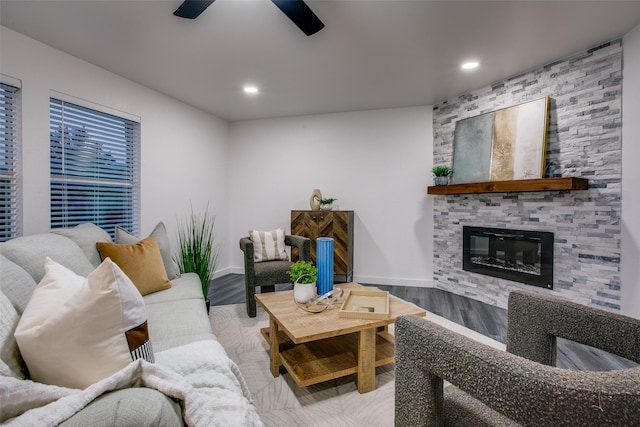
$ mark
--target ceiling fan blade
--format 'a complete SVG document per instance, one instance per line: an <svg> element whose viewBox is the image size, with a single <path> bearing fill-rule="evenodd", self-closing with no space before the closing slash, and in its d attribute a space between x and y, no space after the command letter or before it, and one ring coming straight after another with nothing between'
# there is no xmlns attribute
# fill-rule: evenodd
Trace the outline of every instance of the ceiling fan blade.
<svg viewBox="0 0 640 427"><path fill-rule="evenodd" d="M324 24L320 20L306 4L303 0L273 0L271 1L295 24L308 36L314 34L324 28Z"/></svg>
<svg viewBox="0 0 640 427"><path fill-rule="evenodd" d="M212 4L216 0L186 0L172 13L176 16L189 19L194 19L198 17L202 12Z"/></svg>

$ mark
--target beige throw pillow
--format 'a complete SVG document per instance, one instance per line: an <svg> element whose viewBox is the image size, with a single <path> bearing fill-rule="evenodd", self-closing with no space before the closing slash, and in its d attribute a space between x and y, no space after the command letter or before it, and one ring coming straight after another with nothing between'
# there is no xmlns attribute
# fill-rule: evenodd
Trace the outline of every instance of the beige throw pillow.
<svg viewBox="0 0 640 427"><path fill-rule="evenodd" d="M158 245L154 237L148 237L135 244L118 244L102 242L97 242L96 245L102 259L111 258L112 261L117 264L139 290L141 295L145 295L162 290L170 288L171 284L167 276Z"/></svg>
<svg viewBox="0 0 640 427"><path fill-rule="evenodd" d="M249 230L249 234L254 246L254 261L259 262L277 260L290 260L286 251L285 238L285 227L281 227L275 230L265 231Z"/></svg>
<svg viewBox="0 0 640 427"><path fill-rule="evenodd" d="M35 290L16 328L15 338L33 381L66 387L83 389L100 380L110 376L139 357L153 363L153 354L148 334L146 309L142 297L130 280L115 263L107 259L85 278L77 274L47 257L45 264L45 275Z"/></svg>
<svg viewBox="0 0 640 427"><path fill-rule="evenodd" d="M151 233L150 236L155 238L158 244L166 272L170 281L178 277L174 263L171 256L171 251L169 238L164 223L160 222L156 226ZM133 244L137 243L141 240L134 236L124 229L116 225L115 230L115 244Z"/></svg>

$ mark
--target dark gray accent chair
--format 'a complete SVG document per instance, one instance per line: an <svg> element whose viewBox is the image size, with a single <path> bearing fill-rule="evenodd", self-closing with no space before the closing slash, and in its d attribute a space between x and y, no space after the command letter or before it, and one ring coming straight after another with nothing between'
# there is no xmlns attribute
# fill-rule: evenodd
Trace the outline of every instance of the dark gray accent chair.
<svg viewBox="0 0 640 427"><path fill-rule="evenodd" d="M290 261L272 261L254 262L254 246L252 240L248 237L242 237L239 242L240 248L244 254L245 280L246 304L247 313L249 317L256 317L256 302L254 297L256 292L256 287L260 287L260 292L274 292L276 284L290 283L290 278L287 273L293 263ZM302 236L285 235L285 245L298 248L299 259L309 262L311 261L310 248L310 239Z"/></svg>
<svg viewBox="0 0 640 427"><path fill-rule="evenodd" d="M622 370L599 372L575 371L555 367L556 336L601 349L640 364L640 320L588 306L522 291L510 293L508 305L507 351L502 351L475 341L428 321L428 317L405 316L397 319L395 329L396 348L395 426L434 426L453 425L476 426L514 425L539 426L640 426L640 366ZM453 384L443 388L443 379Z"/></svg>

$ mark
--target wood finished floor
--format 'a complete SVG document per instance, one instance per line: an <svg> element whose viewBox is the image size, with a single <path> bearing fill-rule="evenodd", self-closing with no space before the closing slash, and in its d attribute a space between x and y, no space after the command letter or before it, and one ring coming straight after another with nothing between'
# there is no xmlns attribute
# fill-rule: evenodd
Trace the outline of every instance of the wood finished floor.
<svg viewBox="0 0 640 427"><path fill-rule="evenodd" d="M506 341L507 310L435 288L424 288L397 286L374 285L379 288L387 291L428 311L457 323L503 343ZM557 367L579 370L599 371L617 369L625 369L636 366L634 362L618 357L597 349L562 339L558 339ZM240 274L229 274L213 281L209 291L209 298L212 306L245 303L244 276ZM292 289L292 284L276 285L276 291Z"/></svg>

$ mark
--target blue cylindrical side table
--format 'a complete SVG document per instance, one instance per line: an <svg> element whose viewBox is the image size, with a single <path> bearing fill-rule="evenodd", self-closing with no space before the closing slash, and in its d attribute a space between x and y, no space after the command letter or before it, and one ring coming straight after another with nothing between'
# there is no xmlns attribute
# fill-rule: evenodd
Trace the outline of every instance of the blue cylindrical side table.
<svg viewBox="0 0 640 427"><path fill-rule="evenodd" d="M316 262L318 271L317 278L317 285L318 295L322 295L332 290L333 288L333 265L334 243L333 238L321 237L316 239Z"/></svg>

